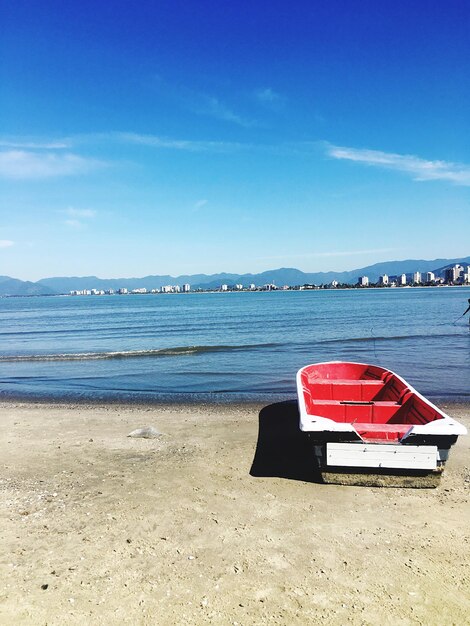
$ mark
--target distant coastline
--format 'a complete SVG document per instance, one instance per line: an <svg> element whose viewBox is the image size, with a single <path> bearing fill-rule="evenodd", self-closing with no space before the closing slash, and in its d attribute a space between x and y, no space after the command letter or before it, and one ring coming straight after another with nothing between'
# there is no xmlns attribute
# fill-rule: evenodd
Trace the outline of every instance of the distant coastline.
<svg viewBox="0 0 470 626"><path fill-rule="evenodd" d="M465 283L461 284L421 284L400 286L398 285L388 286L373 284L367 286L355 285L340 285L333 287L331 285L311 286L292 286L279 287L268 289L261 287L254 289L245 288L241 289L229 289L225 290L217 289L198 289L185 292L180 291L176 292L146 291L128 291L125 293L114 292L92 293L92 290L86 290L91 293L67 294L29 294L7 295L0 295L0 299L15 298L35 298L39 297L62 298L112 296L129 296L182 295L184 296L202 294L221 294L273 292L274 293L312 291L362 291L385 290L399 290L439 288L470 288L470 283Z"/></svg>
<svg viewBox="0 0 470 626"><path fill-rule="evenodd" d="M336 286L326 285L314 286L308 285L294 286L272 287L268 289L264 287L235 289L231 288L224 290L220 289L200 289L190 290L186 292L180 291L172 291L164 292L157 290L150 290L146 291L138 290L127 291L123 293L116 291L109 292L104 290L94 294L92 290L86 290L88 293L40 294L0 295L0 299L5 298L25 298L48 297L54 298L116 296L136 296L175 295L220 294L274 292L330 291L362 291L385 290L398 290L440 288L470 288L470 283L454 284L441 284L386 285L370 284L366 286L358 285L340 285Z"/></svg>
<svg viewBox="0 0 470 626"><path fill-rule="evenodd" d="M152 292L197 291L202 292L275 290L284 289L295 290L304 289L349 288L379 286L396 286L468 282L470 256L451 259L440 258L432 260L412 259L400 261L388 261L348 271L305 272L295 268L283 267L255 274L251 273L239 274L235 273L197 274L175 276L167 275L150 275L132 278L100 278L96 276L68 276L44 278L34 282L4 276L0 276L0 296L61 295L77 292L106 292L125 290L143 293Z"/></svg>

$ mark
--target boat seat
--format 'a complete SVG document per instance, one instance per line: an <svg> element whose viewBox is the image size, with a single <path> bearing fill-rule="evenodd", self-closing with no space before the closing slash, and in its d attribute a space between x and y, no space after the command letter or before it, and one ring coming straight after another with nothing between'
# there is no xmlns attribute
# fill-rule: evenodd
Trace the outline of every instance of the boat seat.
<svg viewBox="0 0 470 626"><path fill-rule="evenodd" d="M380 380L347 380L337 379L333 380L327 379L317 379L308 382L308 388L313 396L327 400L371 400L384 388L384 382Z"/></svg>
<svg viewBox="0 0 470 626"><path fill-rule="evenodd" d="M344 400L323 400L311 399L307 407L308 414L327 418L339 422L353 423L357 422L362 423L372 423L385 424L394 417L401 407L400 405L394 402L383 401L383 402Z"/></svg>

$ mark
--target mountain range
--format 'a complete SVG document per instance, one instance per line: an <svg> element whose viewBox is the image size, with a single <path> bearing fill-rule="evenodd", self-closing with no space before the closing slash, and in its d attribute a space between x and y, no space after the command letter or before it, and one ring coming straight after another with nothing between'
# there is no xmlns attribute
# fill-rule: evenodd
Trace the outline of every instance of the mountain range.
<svg viewBox="0 0 470 626"><path fill-rule="evenodd" d="M209 275L204 274L184 275L174 277L167 275L151 275L140 278L104 279L95 276L79 277L54 277L42 279L36 282L24 281L6 276L0 276L0 296L22 296L67 294L73 290L96 289L104 290L124 288L130 290L138 288L155 289L167 285L182 285L189 282L191 288L216 289L222 284L233 285L239 283L246 285L253 283L259 286L270 283L292 286L307 284L328 284L335 280L340 283L355 284L359 276L367 275L373 284L382 274L393 275L409 274L417 271L424 273L431 271L437 276L444 276L445 269L457 263L464 265L470 265L470 256L462 258L448 259L388 261L345 272L325 272L307 273L294 268L282 268L255 274L220 273Z"/></svg>

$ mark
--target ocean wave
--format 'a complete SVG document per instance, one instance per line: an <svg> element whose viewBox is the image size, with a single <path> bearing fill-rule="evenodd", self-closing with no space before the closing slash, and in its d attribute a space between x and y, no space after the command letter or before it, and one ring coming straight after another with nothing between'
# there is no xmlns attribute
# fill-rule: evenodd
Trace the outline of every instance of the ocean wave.
<svg viewBox="0 0 470 626"><path fill-rule="evenodd" d="M393 342L441 339L445 338L450 339L454 334L443 333L441 334L417 334L409 335L371 336L333 338L316 341L308 340L299 342L228 345L213 345L183 346L168 348L141 350L108 351L98 352L18 355L0 355L0 363L13 362L40 362L63 361L82 361L145 358L171 357L209 353L247 351L261 351L276 348L296 351L312 350L320 346L324 346L341 344L345 347L360 344L380 342Z"/></svg>
<svg viewBox="0 0 470 626"><path fill-rule="evenodd" d="M0 355L0 362L23 362L78 361L122 359L127 359L149 357L164 357L193 355L207 353L239 351L276 347L282 344L269 344L231 345L195 346L185 346L170 348L139 350L99 352L75 353L43 354L21 355Z"/></svg>
<svg viewBox="0 0 470 626"><path fill-rule="evenodd" d="M423 339L423 338L428 339L449 338L458 334L456 333L439 333L431 334L427 333L408 335L389 335L391 336L374 335L372 332L370 336L362 337L348 337L322 340L316 343L324 345L326 344L349 343L353 343L372 342L377 341L381 342L394 341L399 341Z"/></svg>

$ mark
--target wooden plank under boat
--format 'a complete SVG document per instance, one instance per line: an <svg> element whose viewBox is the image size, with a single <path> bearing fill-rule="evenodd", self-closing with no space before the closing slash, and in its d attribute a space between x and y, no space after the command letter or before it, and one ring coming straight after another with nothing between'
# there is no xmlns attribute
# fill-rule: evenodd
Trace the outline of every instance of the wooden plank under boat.
<svg viewBox="0 0 470 626"><path fill-rule="evenodd" d="M368 485L432 487L437 485L452 446L459 436L467 433L466 428L443 412L420 394L400 376L389 370L375 365L347 362L325 362L302 367L297 374L297 388L301 430L312 439L315 460L325 482Z"/></svg>

